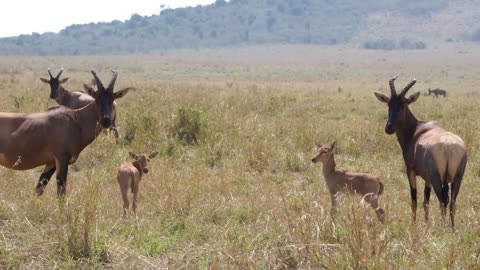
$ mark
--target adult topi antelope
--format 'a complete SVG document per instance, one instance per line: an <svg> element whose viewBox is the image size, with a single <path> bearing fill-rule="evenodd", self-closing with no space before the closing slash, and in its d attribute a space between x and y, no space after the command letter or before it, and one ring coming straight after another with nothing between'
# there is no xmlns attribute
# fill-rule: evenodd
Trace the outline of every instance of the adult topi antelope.
<svg viewBox="0 0 480 270"><path fill-rule="evenodd" d="M59 105L62 105L72 109L76 109L81 108L85 106L94 101L93 97L82 91L74 91L70 92L61 85L69 80L66 78L60 79L60 76L63 72L63 67L59 72L56 77L53 77L50 69L48 69L49 79L41 78L40 79L43 83L49 84L50 88L50 99L54 99Z"/></svg>
<svg viewBox="0 0 480 270"><path fill-rule="evenodd" d="M42 165L46 166L39 180L36 191L38 195L42 194L50 178L57 168L57 194L62 197L65 193L68 169L68 165L74 163L83 149L93 141L103 128L109 128L115 113L113 109L113 101L124 96L130 88L126 88L114 93L113 89L117 76L116 72L106 89L102 84L94 70L90 71L99 85L94 97L95 101L80 109L70 109L63 106L54 107L45 112L37 113L0 113L0 164L8 168L19 170L27 170Z"/></svg>
<svg viewBox="0 0 480 270"><path fill-rule="evenodd" d="M54 78L49 68L48 71L50 79L40 78L40 80L45 83L50 85L50 99L54 99L59 105L62 105L72 109L79 109L85 106L94 101L95 90L91 87L85 84L84 83L84 87L87 93L79 90L70 92L61 85L69 80L66 78L60 79L60 76L63 72L63 67L59 72ZM113 131L116 138L118 138L118 133L116 129L115 119L113 119L110 131ZM117 106L115 100L113 104L113 108L116 116L116 110ZM95 78L91 81L95 82ZM96 82L92 85L96 86Z"/></svg>
<svg viewBox="0 0 480 270"><path fill-rule="evenodd" d="M456 208L455 204L467 162L467 155L464 142L460 137L443 129L435 122L431 121L427 122L419 121L409 109L409 105L413 103L418 99L420 91L408 97L404 97L416 82L414 78L398 95L395 89L394 82L398 75L389 81L391 93L390 97L375 92L376 99L388 104L388 119L384 130L389 135L395 133L401 147L406 167L406 172L409 180L411 195L411 206L414 223L416 219L417 197L416 176L419 175L425 180L424 199L425 218L428 222L429 211L428 206L432 186L440 202L442 217L446 216L446 208L449 202L449 189L451 193L450 204L450 221L453 229L455 225L454 221Z"/></svg>
<svg viewBox="0 0 480 270"><path fill-rule="evenodd" d="M430 96L433 93L437 99L439 95L443 95L441 96L446 97L447 91L442 89L437 88L432 90L429 87L428 92Z"/></svg>
<svg viewBox="0 0 480 270"><path fill-rule="evenodd" d="M129 151L129 155L135 160L132 162L124 163L120 166L118 171L117 178L119 184L122 197L123 201L123 207L124 217L128 216L129 204L128 196L127 196L129 188L133 194L133 198L132 207L135 215L136 215L138 192L139 194L139 186L141 178L144 173L146 174L150 171L147 167L149 161L156 156L157 156L158 152L154 152L148 156L144 155L137 155Z"/></svg>
<svg viewBox="0 0 480 270"><path fill-rule="evenodd" d="M383 192L384 186L378 177L371 174L350 172L349 171L337 168L334 158L334 152L336 148L336 144L335 142L328 146L317 145L317 152L312 159L312 163L322 162L322 168L327 188L331 195L332 213L335 212L338 193L345 193L362 195L365 201L375 210L377 217L382 223L384 222L385 214L384 210L379 206L378 199Z"/></svg>

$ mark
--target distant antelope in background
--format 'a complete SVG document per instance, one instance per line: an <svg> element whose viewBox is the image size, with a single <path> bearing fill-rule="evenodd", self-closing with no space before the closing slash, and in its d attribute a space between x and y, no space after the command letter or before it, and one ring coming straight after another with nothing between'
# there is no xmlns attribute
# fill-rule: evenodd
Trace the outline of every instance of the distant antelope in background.
<svg viewBox="0 0 480 270"><path fill-rule="evenodd" d="M322 168L327 187L331 196L332 215L335 213L337 199L336 196L340 193L355 194L362 195L365 201L375 210L377 217L382 223L384 222L385 214L384 210L380 207L378 201L379 197L383 192L384 186L378 177L371 174L350 172L346 170L337 168L334 159L334 152L336 148L336 143L334 142L329 146L324 146L317 144L317 152L312 159L312 163L322 162Z"/></svg>
<svg viewBox="0 0 480 270"><path fill-rule="evenodd" d="M405 96L407 92L416 83L415 79L411 82L397 95L393 81L399 76L390 79L391 97L378 93L374 93L378 100L388 104L388 119L384 130L389 135L395 133L401 147L406 167L406 172L409 180L411 195L411 207L414 221L416 220L417 198L416 176L419 175L425 180L424 201L425 219L428 220L428 206L432 185L440 202L442 217L446 216L446 208L449 202L449 183L451 192L450 211L450 219L452 228L454 228L454 220L456 208L455 204L464 174L467 161L466 147L462 139L456 135L445 130L433 121L426 122L420 121L413 115L408 106L418 99L420 91L407 98Z"/></svg>
<svg viewBox="0 0 480 270"><path fill-rule="evenodd" d="M442 89L437 88L432 90L429 87L428 91L430 96L432 93L436 95L434 96L438 98L439 94L440 95L444 97L446 97L447 91Z"/></svg>

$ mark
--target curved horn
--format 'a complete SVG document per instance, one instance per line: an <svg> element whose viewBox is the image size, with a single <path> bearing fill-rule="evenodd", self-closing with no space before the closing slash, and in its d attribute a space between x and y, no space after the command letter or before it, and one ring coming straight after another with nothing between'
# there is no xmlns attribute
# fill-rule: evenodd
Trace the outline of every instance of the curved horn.
<svg viewBox="0 0 480 270"><path fill-rule="evenodd" d="M52 76L50 68L48 68L48 73L51 79L54 77Z"/></svg>
<svg viewBox="0 0 480 270"><path fill-rule="evenodd" d="M405 88L401 91L400 96L403 96L401 97L405 96L405 95L408 91L409 90L413 87L414 84L415 86L416 81L415 77L406 87L405 85Z"/></svg>
<svg viewBox="0 0 480 270"><path fill-rule="evenodd" d="M63 72L64 70L62 67L61 69L56 77L57 80Z"/></svg>
<svg viewBox="0 0 480 270"><path fill-rule="evenodd" d="M94 70L92 69L91 68L91 72L95 80L97 87L98 90L100 91L105 90L105 89L101 81Z"/></svg>
<svg viewBox="0 0 480 270"><path fill-rule="evenodd" d="M107 88L109 91L113 91L114 85L116 81L118 74L115 70L112 69L111 71L113 74L112 73L112 78Z"/></svg>
<svg viewBox="0 0 480 270"><path fill-rule="evenodd" d="M396 94L396 89L395 91L394 81L398 78L398 74L397 76L391 78L389 82L391 92L391 96L397 95Z"/></svg>

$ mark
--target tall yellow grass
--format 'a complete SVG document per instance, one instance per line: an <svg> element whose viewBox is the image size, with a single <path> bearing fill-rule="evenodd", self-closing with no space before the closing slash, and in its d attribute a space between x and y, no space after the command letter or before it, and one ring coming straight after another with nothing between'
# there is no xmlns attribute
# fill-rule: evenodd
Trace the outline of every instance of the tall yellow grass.
<svg viewBox="0 0 480 270"><path fill-rule="evenodd" d="M0 65L0 111L21 112L43 111L55 103L48 100L48 88L37 79L45 75L48 67L65 67L64 77L71 77L66 87L70 90L81 89L81 84L90 80L89 69L94 67L106 81L112 68L120 71L116 88L131 86L138 88L119 101L117 123L121 137L118 142L107 134L99 136L69 169L66 201L57 201L54 178L41 198L34 196L34 189L42 168L26 171L0 170L0 269L68 269L89 268L138 269L269 269L273 268L382 269L472 269L479 268L480 209L478 179L479 175L478 66L480 54L473 48L449 48L439 51L401 52L369 52L346 48L339 49L303 46L272 47L193 51L174 51L156 55L119 57L71 57L1 58ZM414 77L419 81L412 91L426 92L427 87L442 87L449 91L447 98L421 97L411 108L419 119L439 121L443 127L461 136L468 146L469 161L457 204L457 230L452 233L447 221L440 219L437 199L433 193L431 203L431 222L427 225L420 217L416 225L411 222L409 189L399 145L395 137L383 133L388 109L374 98L373 91L388 91L388 78L398 74L398 86ZM360 198L343 198L336 218L329 216L330 201L319 166L310 162L315 142L328 143L334 140L338 143L337 164L351 170L369 172L379 175L385 183L385 194L381 202L386 210L386 225L379 224L371 211L360 203ZM116 178L117 165L128 159L128 150L139 152L160 151L159 157L153 160L140 188L138 218L122 219L122 204ZM182 109L197 112L203 122L198 143L188 144L175 138L176 121ZM423 194L423 180L419 178L419 194ZM423 210L419 208L418 216L423 218Z"/></svg>

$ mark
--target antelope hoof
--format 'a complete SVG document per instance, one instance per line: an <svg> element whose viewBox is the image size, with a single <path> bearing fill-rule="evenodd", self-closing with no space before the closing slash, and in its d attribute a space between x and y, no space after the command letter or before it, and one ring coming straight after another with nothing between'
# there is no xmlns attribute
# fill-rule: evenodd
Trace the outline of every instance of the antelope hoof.
<svg viewBox="0 0 480 270"><path fill-rule="evenodd" d="M36 189L36 192L37 196L41 196L43 194L46 187L47 186L42 185L40 187L39 185Z"/></svg>
<svg viewBox="0 0 480 270"><path fill-rule="evenodd" d="M380 208L381 209L376 210L377 217L379 221L383 224L385 223L385 212L384 210Z"/></svg>
<svg viewBox="0 0 480 270"><path fill-rule="evenodd" d="M57 196L60 197L64 197L66 192L66 188L63 186L58 186L57 189Z"/></svg>

